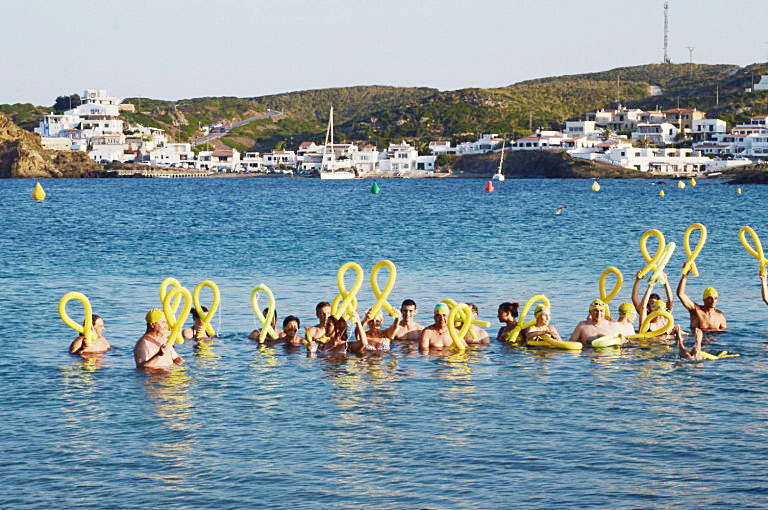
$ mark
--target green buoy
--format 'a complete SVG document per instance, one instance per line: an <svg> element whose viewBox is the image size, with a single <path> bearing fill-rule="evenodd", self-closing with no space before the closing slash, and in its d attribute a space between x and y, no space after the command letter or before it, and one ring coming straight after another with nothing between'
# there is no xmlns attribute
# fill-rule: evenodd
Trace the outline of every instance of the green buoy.
<svg viewBox="0 0 768 510"><path fill-rule="evenodd" d="M380 192L380 188L377 182L375 180L374 182L371 189L371 193L374 194L379 194Z"/></svg>

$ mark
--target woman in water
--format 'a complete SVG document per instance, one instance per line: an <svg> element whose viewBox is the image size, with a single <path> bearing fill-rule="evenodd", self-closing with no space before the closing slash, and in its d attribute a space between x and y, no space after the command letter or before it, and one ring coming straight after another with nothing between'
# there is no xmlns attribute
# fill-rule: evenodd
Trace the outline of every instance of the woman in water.
<svg viewBox="0 0 768 510"><path fill-rule="evenodd" d="M92 315L92 329L96 336L94 340L87 344L83 335L78 336L71 344L69 350L70 354L84 355L93 354L97 354L105 352L112 348L111 346L102 334L105 330L104 322L102 317L98 315Z"/></svg>
<svg viewBox="0 0 768 510"><path fill-rule="evenodd" d="M337 319L332 315L328 317L325 328L325 333L322 337L314 338L310 335L308 329L307 347L310 354L315 352L338 353L342 354L347 352L348 327L347 321L342 318Z"/></svg>
<svg viewBox="0 0 768 510"><path fill-rule="evenodd" d="M505 324L499 331L497 335L497 340L504 340L508 334L512 331L517 324L517 319L519 306L519 302L505 302L499 305L497 316L499 321Z"/></svg>
<svg viewBox="0 0 768 510"><path fill-rule="evenodd" d="M474 332L477 339L476 341L470 332L466 335L465 340L469 345L486 345L490 343L490 338L486 330L479 326L474 324L470 326L472 332ZM479 316L479 311L477 307L474 303L467 303L471 311L471 320L476 320Z"/></svg>
<svg viewBox="0 0 768 510"><path fill-rule="evenodd" d="M527 328L523 331L523 335L526 341L531 340L543 335L549 335L555 340L562 341L562 339L554 326L553 327L550 323L551 316L549 307L542 304L540 304L535 308L534 315L536 319L536 324Z"/></svg>
<svg viewBox="0 0 768 510"><path fill-rule="evenodd" d="M652 286L649 286L644 296L639 308L639 321L641 326L649 314L651 314L659 310L665 310L670 311L668 305L662 299L657 299L649 304L649 301L652 295ZM657 316L652 319L649 325L649 331L655 331L666 327L668 322L667 318L661 316ZM654 338L660 340L664 340L671 337L673 333L669 332Z"/></svg>
<svg viewBox="0 0 768 510"><path fill-rule="evenodd" d="M391 339L387 336L386 332L381 330L381 326L383 322L383 314L379 310L374 316L369 309L366 313L365 318L362 323L358 323L355 333L356 337L356 341L348 343L349 351L362 353L385 352L389 352ZM399 320L399 312L395 320ZM366 332L366 325L368 328Z"/></svg>

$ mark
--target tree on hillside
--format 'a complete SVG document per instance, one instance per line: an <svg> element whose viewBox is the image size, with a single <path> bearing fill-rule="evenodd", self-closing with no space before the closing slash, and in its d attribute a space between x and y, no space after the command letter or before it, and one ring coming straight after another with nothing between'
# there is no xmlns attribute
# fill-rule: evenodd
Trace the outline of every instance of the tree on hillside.
<svg viewBox="0 0 768 510"><path fill-rule="evenodd" d="M63 112L72 108L79 106L81 103L81 97L77 94L73 94L68 96L58 96L55 101L53 108L56 112Z"/></svg>

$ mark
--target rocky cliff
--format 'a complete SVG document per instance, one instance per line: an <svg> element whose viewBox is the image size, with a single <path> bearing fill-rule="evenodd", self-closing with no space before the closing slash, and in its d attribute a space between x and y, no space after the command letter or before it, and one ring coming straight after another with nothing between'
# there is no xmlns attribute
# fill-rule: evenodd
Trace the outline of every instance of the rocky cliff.
<svg viewBox="0 0 768 510"><path fill-rule="evenodd" d="M581 159L571 158L564 151L506 151L502 171L507 178L647 178L654 177L646 173ZM489 177L498 170L500 153L489 153L480 155L467 155L454 158L449 167L457 174L468 177L485 176Z"/></svg>
<svg viewBox="0 0 768 510"><path fill-rule="evenodd" d="M40 178L57 177L89 177L101 175L101 168L95 163L83 152L71 152L51 151L42 149L39 135L34 134L19 127L5 114L0 113L0 177Z"/></svg>

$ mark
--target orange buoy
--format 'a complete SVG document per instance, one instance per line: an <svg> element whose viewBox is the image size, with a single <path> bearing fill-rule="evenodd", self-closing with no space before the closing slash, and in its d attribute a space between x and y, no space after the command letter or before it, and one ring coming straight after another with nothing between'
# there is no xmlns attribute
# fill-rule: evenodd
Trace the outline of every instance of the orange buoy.
<svg viewBox="0 0 768 510"><path fill-rule="evenodd" d="M33 198L37 201L43 201L45 198L46 194L41 185L39 182L37 182L34 189L33 194Z"/></svg>
<svg viewBox="0 0 768 510"><path fill-rule="evenodd" d="M486 192L491 193L495 191L492 181L488 180L486 184L485 189Z"/></svg>

